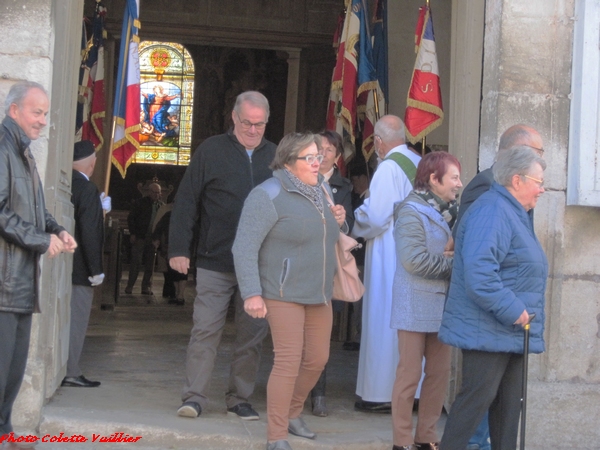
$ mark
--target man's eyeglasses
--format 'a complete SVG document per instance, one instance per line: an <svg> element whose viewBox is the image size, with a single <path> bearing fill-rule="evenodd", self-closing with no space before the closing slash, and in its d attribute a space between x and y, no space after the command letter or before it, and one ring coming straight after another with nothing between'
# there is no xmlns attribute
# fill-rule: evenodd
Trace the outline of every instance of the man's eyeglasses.
<svg viewBox="0 0 600 450"><path fill-rule="evenodd" d="M532 150L536 151L537 154L538 152L538 156L542 157L544 153L545 150L542 148L538 148L530 146L529 146Z"/></svg>
<svg viewBox="0 0 600 450"><path fill-rule="evenodd" d="M536 178L532 177L528 175L523 175L523 177L527 178L537 183L538 183L539 187L542 188L544 187L544 180L540 180Z"/></svg>
<svg viewBox="0 0 600 450"><path fill-rule="evenodd" d="M265 129L267 122L264 122L252 123L247 120L246 119L242 120L237 112L236 111L236 116L237 116L241 126L243 130L248 130L254 126L257 130L261 130Z"/></svg>
<svg viewBox="0 0 600 450"><path fill-rule="evenodd" d="M302 160L306 161L309 165L312 165L315 161L316 160L319 164L323 161L324 157L322 154L314 155L310 154L312 155L308 155L301 157L296 157L296 160Z"/></svg>

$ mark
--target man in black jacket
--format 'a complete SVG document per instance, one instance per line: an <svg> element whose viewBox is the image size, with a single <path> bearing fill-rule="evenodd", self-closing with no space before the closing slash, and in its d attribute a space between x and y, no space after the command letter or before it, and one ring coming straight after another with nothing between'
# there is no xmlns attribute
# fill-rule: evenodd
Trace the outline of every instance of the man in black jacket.
<svg viewBox="0 0 600 450"><path fill-rule="evenodd" d="M91 141L86 140L75 143L74 150L72 178L72 201L74 208L75 230L75 237L79 245L75 252L73 262L69 352L66 375L62 382L62 386L81 387L96 387L100 385L99 381L88 380L83 374L79 366L79 361L83 346L93 300L93 287L101 284L104 279L102 256L104 236L103 226L104 222L103 211L100 195L96 186L89 178L93 173L96 162L95 148Z"/></svg>
<svg viewBox="0 0 600 450"><path fill-rule="evenodd" d="M11 411L22 381L26 365L33 312L39 312L39 257L45 253L52 258L63 252L73 253L77 245L72 236L58 224L45 207L43 189L29 145L31 141L39 138L41 131L46 125L49 103L45 89L38 83L24 81L13 84L6 98L5 115L0 126L0 436L12 433Z"/></svg>
<svg viewBox="0 0 600 450"><path fill-rule="evenodd" d="M237 332L226 402L228 413L244 420L258 420L259 416L247 400L253 392L259 364L262 341L267 332L266 319L254 319L244 312L243 303L238 289L231 250L244 201L253 188L272 176L269 166L274 157L276 146L262 137L269 117L269 103L263 95L253 90L239 94L232 112L234 127L224 134L211 137L203 142L195 152L179 187L171 217L169 240L169 255L171 267L179 272L188 274L194 228L199 224L199 236L196 250L197 292L194 304L194 323L186 357L186 379L182 395L182 403L177 415L185 417L197 417L208 404L208 388L229 305L232 299L236 306L236 326Z"/></svg>
<svg viewBox="0 0 600 450"><path fill-rule="evenodd" d="M144 266L144 273L142 281L141 290L142 294L147 295L153 295L152 288L152 278L154 267L154 259L155 249L151 239L152 227L158 209L164 204L161 200L162 191L161 186L157 183L153 183L149 185L149 195L142 198L135 202L128 216L128 225L130 234L131 252L131 258L129 272L128 281L125 291L126 294L131 294L139 273L142 262Z"/></svg>

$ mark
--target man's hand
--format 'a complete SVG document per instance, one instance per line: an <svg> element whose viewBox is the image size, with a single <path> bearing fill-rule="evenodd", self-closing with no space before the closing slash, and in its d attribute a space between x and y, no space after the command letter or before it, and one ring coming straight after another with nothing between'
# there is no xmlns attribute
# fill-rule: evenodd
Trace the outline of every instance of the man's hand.
<svg viewBox="0 0 600 450"><path fill-rule="evenodd" d="M103 280L104 280L105 276L103 273L88 277L89 282L90 280L91 286L97 286L101 284L102 284Z"/></svg>
<svg viewBox="0 0 600 450"><path fill-rule="evenodd" d="M104 213L108 213L110 212L112 208L111 197L107 196L103 191L100 195L101 205L102 203L102 209L106 212Z"/></svg>
<svg viewBox="0 0 600 450"><path fill-rule="evenodd" d="M64 244L62 240L57 236L55 234L51 234L50 237L51 239L49 247L47 251L48 257L50 258L54 258L64 250Z"/></svg>
<svg viewBox="0 0 600 450"><path fill-rule="evenodd" d="M63 250L64 252L73 253L75 249L76 249L78 245L74 239L67 231L64 230L59 233L58 237L60 238L64 245L64 249Z"/></svg>
<svg viewBox="0 0 600 450"><path fill-rule="evenodd" d="M178 257L174 257L169 260L170 267L178 272L182 273L183 274L187 274L189 269L190 260L186 257L180 256Z"/></svg>
<svg viewBox="0 0 600 450"><path fill-rule="evenodd" d="M159 248L160 244L160 240L153 240L152 243L155 250L157 250Z"/></svg>
<svg viewBox="0 0 600 450"><path fill-rule="evenodd" d="M244 309L251 317L256 318L262 318L266 317L267 312L267 308L262 297L263 296L253 296L244 300Z"/></svg>

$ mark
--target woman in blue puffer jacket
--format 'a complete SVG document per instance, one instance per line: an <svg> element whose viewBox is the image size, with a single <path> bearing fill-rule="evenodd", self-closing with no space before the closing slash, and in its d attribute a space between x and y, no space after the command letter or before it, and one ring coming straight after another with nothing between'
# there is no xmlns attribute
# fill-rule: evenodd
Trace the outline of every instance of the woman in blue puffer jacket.
<svg viewBox="0 0 600 450"><path fill-rule="evenodd" d="M461 389L452 407L441 443L441 450L463 450L488 409L491 443L493 449L515 449L517 440L522 383L523 351L523 326L529 322L529 314L536 313L530 329L530 352L538 353L544 352L544 296L548 271L547 259L535 234L532 221L527 212L535 206L540 195L544 192L543 181L546 164L531 148L523 146L500 152L493 168L495 182L489 191L481 196L469 209L460 223L457 234L452 277L439 335L440 341L462 349L463 356Z"/></svg>

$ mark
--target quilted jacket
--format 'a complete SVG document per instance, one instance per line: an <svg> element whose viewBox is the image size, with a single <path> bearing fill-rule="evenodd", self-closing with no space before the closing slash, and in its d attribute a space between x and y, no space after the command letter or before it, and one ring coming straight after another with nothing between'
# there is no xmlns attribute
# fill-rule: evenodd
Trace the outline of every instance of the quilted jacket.
<svg viewBox="0 0 600 450"><path fill-rule="evenodd" d="M462 349L495 352L523 353L523 328L514 324L524 310L537 314L530 328L530 352L539 354L545 350L543 334L545 316L544 311L546 282L548 274L547 259L534 231L532 221L526 211L504 187L494 183L489 191L479 197L468 210L461 222L457 231L453 271L447 300L438 337L443 342Z"/></svg>

